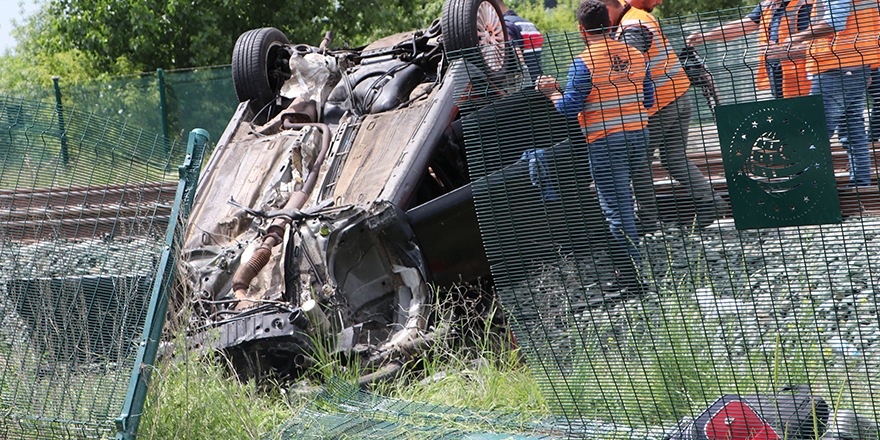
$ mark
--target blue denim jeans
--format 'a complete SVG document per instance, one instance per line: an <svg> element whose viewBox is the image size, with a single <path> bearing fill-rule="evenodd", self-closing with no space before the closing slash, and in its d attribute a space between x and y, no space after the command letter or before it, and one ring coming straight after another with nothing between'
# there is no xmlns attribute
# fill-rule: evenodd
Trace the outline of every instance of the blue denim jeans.
<svg viewBox="0 0 880 440"><path fill-rule="evenodd" d="M631 185L633 176L647 172L646 167L647 129L632 131L618 132L599 139L589 144L590 168L597 190L601 208L614 238L626 249L627 253L636 265L640 264L639 239L636 222L633 191Z"/></svg>
<svg viewBox="0 0 880 440"><path fill-rule="evenodd" d="M812 79L811 95L822 94L826 120L829 137L837 130L839 138L846 138L845 146L849 153L850 177L850 184L858 186L871 185L871 162L870 151L863 112L866 108L867 90L870 72L867 67L846 71L836 70L820 73Z"/></svg>

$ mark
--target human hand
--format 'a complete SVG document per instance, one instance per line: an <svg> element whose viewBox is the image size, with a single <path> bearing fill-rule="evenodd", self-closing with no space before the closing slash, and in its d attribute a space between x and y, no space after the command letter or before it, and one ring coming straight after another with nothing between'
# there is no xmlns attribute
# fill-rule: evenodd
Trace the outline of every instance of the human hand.
<svg viewBox="0 0 880 440"><path fill-rule="evenodd" d="M536 78L535 85L535 89L545 95L546 97L550 98L554 93L558 93L560 88L558 82L554 77L547 75L542 75Z"/></svg>
<svg viewBox="0 0 880 440"><path fill-rule="evenodd" d="M776 60L786 58L787 55L791 46L787 43L773 44L775 43L769 43L764 45L759 46L759 50L764 53L765 58L768 60Z"/></svg>

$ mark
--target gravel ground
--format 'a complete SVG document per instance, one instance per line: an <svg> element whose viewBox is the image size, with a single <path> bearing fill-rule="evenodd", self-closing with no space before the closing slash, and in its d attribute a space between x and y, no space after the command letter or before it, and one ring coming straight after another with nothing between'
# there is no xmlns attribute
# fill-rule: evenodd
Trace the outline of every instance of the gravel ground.
<svg viewBox="0 0 880 440"><path fill-rule="evenodd" d="M766 230L737 231L729 220L689 235L677 229L669 229L647 238L646 246L652 266L645 269L661 296L670 293L693 296L705 317L723 320L729 315L755 317L759 328L777 331L791 329L799 333L791 337L804 338L803 333L812 333L822 340L840 339L840 345L825 347L844 355L860 355L875 359L880 355L880 328L878 324L878 290L880 286L880 271L871 267L880 262L880 218L865 217L846 221L842 224ZM755 332L743 331L746 346L756 346ZM697 293L701 290L708 293L711 304L699 300Z"/></svg>
<svg viewBox="0 0 880 440"><path fill-rule="evenodd" d="M769 394L784 384L810 384L814 394L833 404L874 420L880 419L880 405L875 406L874 395L880 393L880 295L880 270L872 269L880 259L880 217L847 219L843 224L791 228L737 231L731 219L697 231L668 227L645 238L643 274L652 289L643 296L596 303L603 293L593 287L603 270L601 261L578 261L566 257L527 276L506 294L500 289L509 312L517 317L516 333L545 389L551 386L563 414L581 417L586 407L591 417L629 417L629 424L665 425L703 407L723 394Z"/></svg>

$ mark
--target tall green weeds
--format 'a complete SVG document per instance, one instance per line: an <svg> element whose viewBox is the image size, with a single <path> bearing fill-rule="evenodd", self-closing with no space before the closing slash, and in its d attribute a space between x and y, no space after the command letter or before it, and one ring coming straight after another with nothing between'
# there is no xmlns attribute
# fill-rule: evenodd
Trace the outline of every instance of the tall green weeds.
<svg viewBox="0 0 880 440"><path fill-rule="evenodd" d="M216 354L207 356L177 348L174 356L159 361L153 374L144 417L138 433L148 439L212 440L262 438L286 420L297 417L311 401L324 380L335 376L355 385L361 373L355 360L332 354L329 347L317 343L313 367L296 383L268 383L241 382L231 371L228 360ZM502 321L499 305L491 304L482 317L471 314L458 315L450 310L478 309L478 305L439 301L436 306L440 316L457 315L454 320L441 323L451 328L429 350L413 358L405 368L407 373L390 382L376 384L369 390L384 396L419 402L523 414L533 419L550 416L549 407L517 348L511 342L506 327L497 325ZM177 347L184 346L182 338L177 338Z"/></svg>
<svg viewBox="0 0 880 440"><path fill-rule="evenodd" d="M253 382L243 383L230 373L223 358L182 353L182 359L161 361L153 373L145 413L139 428L139 435L148 439L212 440L227 439L257 439L275 427L298 410L297 405L304 405L305 400L289 399L283 387L259 387Z"/></svg>

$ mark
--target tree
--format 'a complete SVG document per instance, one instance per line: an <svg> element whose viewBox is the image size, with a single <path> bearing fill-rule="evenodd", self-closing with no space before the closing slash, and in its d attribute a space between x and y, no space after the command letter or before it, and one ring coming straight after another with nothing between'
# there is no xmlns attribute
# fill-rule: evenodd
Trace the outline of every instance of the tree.
<svg viewBox="0 0 880 440"><path fill-rule="evenodd" d="M422 8L414 2L403 0L187 0L50 0L46 12L51 18L46 28L41 31L35 43L41 53L50 53L76 49L93 57L106 71L122 57L142 70L185 68L229 63L234 44L239 35L248 30L261 27L275 27L285 32L292 42L318 45L325 31L333 31L336 35L333 45L349 44L354 45L364 44L376 36L427 26L430 22L425 13L433 8Z"/></svg>

